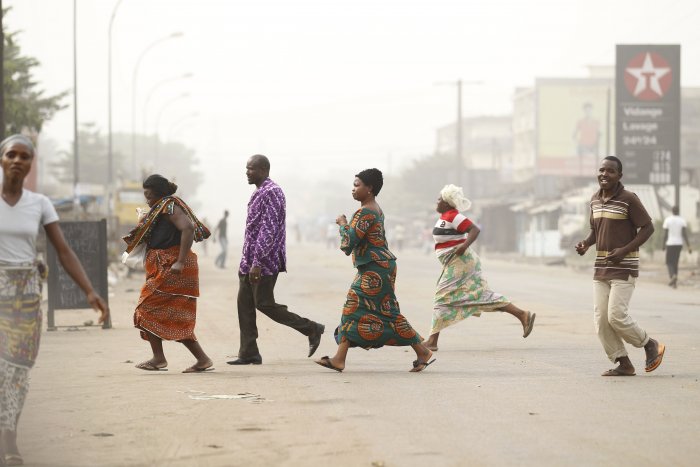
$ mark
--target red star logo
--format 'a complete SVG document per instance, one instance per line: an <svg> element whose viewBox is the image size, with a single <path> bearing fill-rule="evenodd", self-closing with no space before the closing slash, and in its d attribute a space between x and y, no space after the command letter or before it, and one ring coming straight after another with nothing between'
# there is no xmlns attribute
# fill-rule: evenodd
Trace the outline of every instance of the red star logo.
<svg viewBox="0 0 700 467"><path fill-rule="evenodd" d="M627 89L633 96L640 100L648 101L657 100L663 97L670 87L672 80L672 71L667 61L660 54L653 52L645 52L637 55L629 61L625 69L624 80Z"/></svg>

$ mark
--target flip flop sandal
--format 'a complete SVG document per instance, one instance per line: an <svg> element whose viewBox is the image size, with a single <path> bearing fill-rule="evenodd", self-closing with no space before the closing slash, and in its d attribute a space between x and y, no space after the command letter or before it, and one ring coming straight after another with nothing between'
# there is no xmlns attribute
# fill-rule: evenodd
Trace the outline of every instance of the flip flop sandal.
<svg viewBox="0 0 700 467"><path fill-rule="evenodd" d="M523 338L527 338L529 336L533 329L536 316L536 313L528 312L528 324L524 331L523 336Z"/></svg>
<svg viewBox="0 0 700 467"><path fill-rule="evenodd" d="M182 373L200 373L209 371L213 371L215 368L212 366L205 368L199 368L195 366L193 366L184 370Z"/></svg>
<svg viewBox="0 0 700 467"><path fill-rule="evenodd" d="M160 367L152 363L147 361L148 362L143 362L139 364L135 365L136 368L147 371L168 371L166 367Z"/></svg>
<svg viewBox="0 0 700 467"><path fill-rule="evenodd" d="M434 357L433 359L427 362L416 360L413 361L413 368L409 371L412 372L419 372L424 370L431 364L437 360Z"/></svg>
<svg viewBox="0 0 700 467"><path fill-rule="evenodd" d="M661 343L658 343L658 353L656 357L652 360L647 360L645 370L645 372L651 372L658 368L662 362L665 351L665 345Z"/></svg>
<svg viewBox="0 0 700 467"><path fill-rule="evenodd" d="M635 373L624 373L615 368L608 370L600 376L612 377L621 376L634 376L637 374Z"/></svg>
<svg viewBox="0 0 700 467"><path fill-rule="evenodd" d="M342 369L334 366L328 356L324 356L319 360L315 361L317 364L326 368L334 370L338 372L342 372L344 370Z"/></svg>

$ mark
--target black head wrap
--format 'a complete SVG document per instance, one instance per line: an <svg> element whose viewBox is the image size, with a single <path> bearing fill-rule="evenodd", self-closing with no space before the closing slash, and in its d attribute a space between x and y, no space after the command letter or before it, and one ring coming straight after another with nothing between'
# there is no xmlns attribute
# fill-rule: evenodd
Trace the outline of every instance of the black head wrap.
<svg viewBox="0 0 700 467"><path fill-rule="evenodd" d="M177 189L177 185L161 175L157 174L153 174L146 178L143 183L143 188L152 190L152 191L161 196L169 196L174 194Z"/></svg>

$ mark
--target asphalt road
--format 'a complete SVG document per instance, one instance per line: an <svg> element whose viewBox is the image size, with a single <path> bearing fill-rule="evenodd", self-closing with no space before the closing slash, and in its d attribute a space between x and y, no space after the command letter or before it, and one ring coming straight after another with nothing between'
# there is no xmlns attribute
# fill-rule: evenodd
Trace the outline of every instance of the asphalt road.
<svg viewBox="0 0 700 467"><path fill-rule="evenodd" d="M149 357L149 348L130 323L141 282L139 278L120 280L111 298L114 329L104 331L96 327L46 332L19 430L19 445L28 466L236 466L279 465L319 466L640 465L697 465L700 454L700 292L689 285L672 290L651 274L642 274L632 300L632 314L649 333L667 345L666 359L657 371L645 375L643 349L629 349L638 375L631 378L604 378L598 375L610 366L593 331L591 274L556 266L532 265L483 257L484 274L493 289L506 295L518 306L538 313L534 332L523 340L519 323L508 314L490 313L460 323L442 332L436 362L422 373L408 373L414 356L409 348L387 348L370 351L351 349L345 372L339 374L317 366L307 356L307 338L259 315L259 344L264 361L262 366L231 367L224 362L236 354L238 339L236 308L238 246L230 248L229 270L213 268L214 252L200 258L201 288L196 335L215 363L216 371L200 374L180 374L193 360L181 344L165 343L170 371L145 373L133 365ZM332 334L354 271L343 253L317 245L289 245L289 273L280 277L275 297L295 312L326 324L327 330L316 357L334 353ZM429 331L432 295L439 270L436 258L416 250L399 251L398 297L405 315L419 332ZM94 317L90 311L64 312L57 316L57 325L79 324Z"/></svg>

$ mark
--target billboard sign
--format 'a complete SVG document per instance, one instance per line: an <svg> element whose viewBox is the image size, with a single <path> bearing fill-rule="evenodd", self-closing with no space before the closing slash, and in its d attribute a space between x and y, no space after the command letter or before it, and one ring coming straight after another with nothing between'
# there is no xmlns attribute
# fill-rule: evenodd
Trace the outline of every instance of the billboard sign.
<svg viewBox="0 0 700 467"><path fill-rule="evenodd" d="M616 45L616 154L623 162L624 181L628 183L662 185L678 184L680 173L680 96L680 45Z"/></svg>
<svg viewBox="0 0 700 467"><path fill-rule="evenodd" d="M539 174L567 176L589 176L594 175L599 162L606 152L606 142L610 137L607 123L613 84L611 79L538 79L536 87L537 91L537 169Z"/></svg>

